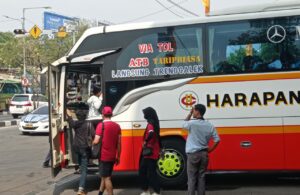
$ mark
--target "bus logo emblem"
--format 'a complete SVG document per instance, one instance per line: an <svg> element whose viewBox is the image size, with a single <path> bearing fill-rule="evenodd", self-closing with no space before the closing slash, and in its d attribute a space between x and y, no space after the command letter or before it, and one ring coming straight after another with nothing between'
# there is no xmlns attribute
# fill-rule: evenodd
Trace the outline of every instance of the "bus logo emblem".
<svg viewBox="0 0 300 195"><path fill-rule="evenodd" d="M286 35L286 30L280 25L275 25L273 26L272 26L268 29L267 33L267 37L270 42L275 43L275 44L280 43L285 39Z"/></svg>
<svg viewBox="0 0 300 195"><path fill-rule="evenodd" d="M186 110L190 110L192 107L193 106L198 103L198 99L199 99L196 93L192 91L187 91L183 92L180 96L179 101L181 107Z"/></svg>

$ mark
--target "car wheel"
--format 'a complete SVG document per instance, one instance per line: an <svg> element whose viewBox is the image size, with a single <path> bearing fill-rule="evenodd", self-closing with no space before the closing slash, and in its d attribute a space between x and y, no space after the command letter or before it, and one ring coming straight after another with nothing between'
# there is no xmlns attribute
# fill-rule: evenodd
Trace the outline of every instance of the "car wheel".
<svg viewBox="0 0 300 195"><path fill-rule="evenodd" d="M160 182L162 186L171 187L186 186L187 182L186 163L185 145L185 141L179 138L166 138L162 140L162 144L165 152L164 155L164 159L160 158L158 161L158 165L157 170L159 176Z"/></svg>
<svg viewBox="0 0 300 195"><path fill-rule="evenodd" d="M18 118L18 115L16 114L12 114L13 118L16 119Z"/></svg>

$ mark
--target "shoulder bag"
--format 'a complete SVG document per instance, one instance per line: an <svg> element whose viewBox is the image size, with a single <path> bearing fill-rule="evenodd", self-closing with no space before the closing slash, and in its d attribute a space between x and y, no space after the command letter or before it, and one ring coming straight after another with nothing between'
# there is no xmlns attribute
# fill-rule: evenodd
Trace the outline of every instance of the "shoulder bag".
<svg viewBox="0 0 300 195"><path fill-rule="evenodd" d="M87 143L89 148L91 148L92 147L93 137L91 132L92 128L92 123L89 121L88 120L87 126L88 130Z"/></svg>
<svg viewBox="0 0 300 195"><path fill-rule="evenodd" d="M153 149L152 148L145 145L142 150L142 155L145 156L151 156L153 153Z"/></svg>
<svg viewBox="0 0 300 195"><path fill-rule="evenodd" d="M153 153L153 148L148 146L148 141L146 141L146 142L142 149L142 156L151 156ZM145 140L145 135L144 138ZM147 129L146 130L147 132Z"/></svg>
<svg viewBox="0 0 300 195"><path fill-rule="evenodd" d="M94 145L92 145L91 150L91 158L96 159L100 159L101 155L101 151L103 138L104 134L104 122L102 122L102 135L100 136L100 140L98 144Z"/></svg>

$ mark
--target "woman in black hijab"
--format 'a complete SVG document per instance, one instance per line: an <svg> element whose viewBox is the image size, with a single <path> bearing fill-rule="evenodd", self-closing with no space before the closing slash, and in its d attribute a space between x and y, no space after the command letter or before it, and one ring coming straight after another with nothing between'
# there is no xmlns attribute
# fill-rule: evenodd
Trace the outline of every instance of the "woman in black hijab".
<svg viewBox="0 0 300 195"><path fill-rule="evenodd" d="M160 188L157 174L156 169L157 161L159 157L161 147L160 134L160 129L159 120L156 111L152 107L148 107L143 110L144 116L148 123L143 137L143 148L141 156L141 161L139 170L139 174L141 178L143 193L140 195L150 195L149 186L153 187L154 192L152 195L160 194Z"/></svg>

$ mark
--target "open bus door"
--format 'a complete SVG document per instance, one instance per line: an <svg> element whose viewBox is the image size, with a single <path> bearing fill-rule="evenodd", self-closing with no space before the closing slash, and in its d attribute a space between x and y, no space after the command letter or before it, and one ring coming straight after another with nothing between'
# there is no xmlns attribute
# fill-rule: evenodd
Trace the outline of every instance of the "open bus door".
<svg viewBox="0 0 300 195"><path fill-rule="evenodd" d="M65 125L62 118L63 114L63 111L59 94L64 92L64 85L59 84L64 81L64 74L60 74L65 67L60 68L60 67L53 66L49 65L48 68L48 77L49 81L48 83L49 105L49 129L50 133L49 137L51 154L51 162L52 176L55 177L59 173L61 169L67 166L68 162L67 154L67 150L65 142L66 138L65 130Z"/></svg>
<svg viewBox="0 0 300 195"><path fill-rule="evenodd" d="M95 72L92 67L99 67L99 74L101 70L102 63L91 63L96 59L119 51L119 48L114 50L104 51L96 53L89 54L64 57L58 60L51 65L48 66L48 77L49 81L48 83L49 105L49 129L50 133L49 137L51 153L51 160L52 176L54 177L60 172L62 168L66 168L71 167L75 165L75 159L73 160L73 154L71 146L72 144L72 129L68 128L68 123L64 119L65 111L66 107L65 103L65 91L66 77L68 68L65 66L72 67L74 64L76 68L74 71L85 72Z"/></svg>

